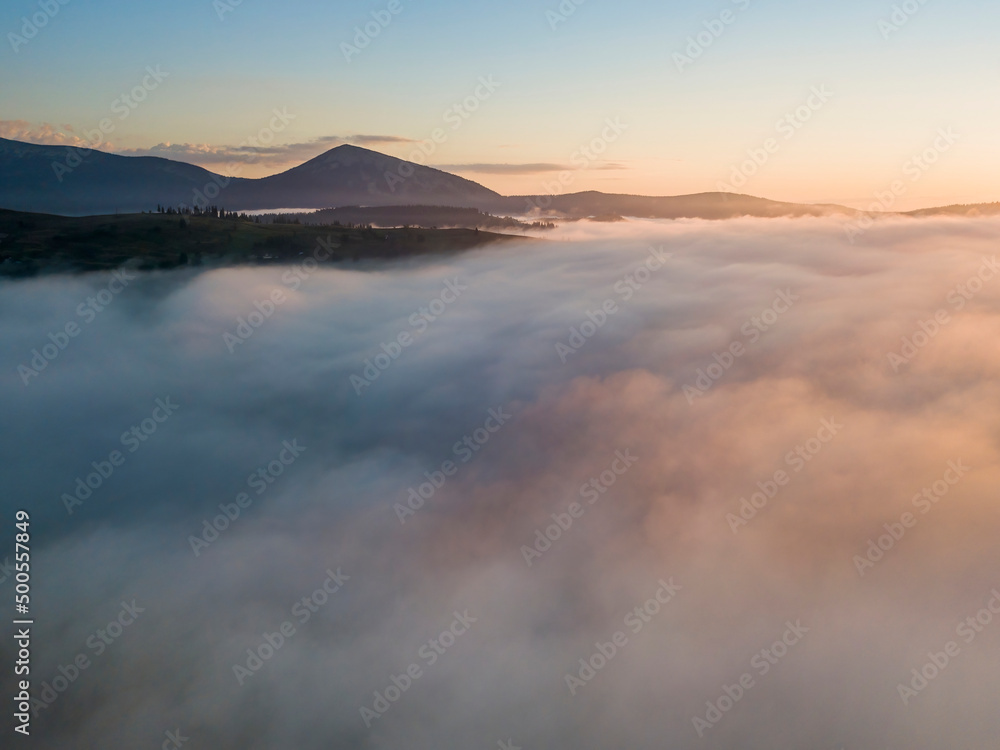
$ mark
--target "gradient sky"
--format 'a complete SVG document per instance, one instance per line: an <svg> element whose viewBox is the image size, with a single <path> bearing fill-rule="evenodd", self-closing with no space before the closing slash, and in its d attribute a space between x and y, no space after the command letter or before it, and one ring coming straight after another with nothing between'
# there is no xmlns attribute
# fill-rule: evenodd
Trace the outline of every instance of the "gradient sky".
<svg viewBox="0 0 1000 750"><path fill-rule="evenodd" d="M827 4L758 0L666 4L649 0L586 0L554 30L545 12L559 10L558 1L399 0L401 11L364 50L347 62L340 46L389 2L269 2L245 0L221 17L212 0L178 0L170 4L70 0L17 52L9 34L20 34L24 17L41 12L38 0L7 0L0 14L4 37L0 80L0 135L39 142L73 142L105 117L113 117L112 151L167 154L233 174L233 148L269 124L275 107L296 116L274 139L284 147L238 170L245 177L282 171L346 139L406 159L439 126L449 137L425 163L459 173L504 193L573 192L584 189L665 195L715 190L753 150L773 136L781 146L738 191L783 200L867 205L898 178L907 188L896 208L998 200L995 178L1000 168L1000 62L995 41L1000 6L969 0L911 2L917 11L886 40L877 23L890 18L894 3L851 0ZM694 63L679 71L672 56L728 8L736 18ZM775 123L806 101L813 86L824 86L834 94L790 140L778 134ZM149 65L170 74L124 121L111 112L115 99L141 82ZM629 128L586 170L572 165L574 152L602 133L607 118L617 118ZM455 131L444 120L445 111L474 92L480 76L492 76L500 87ZM931 147L943 127L961 137L918 180L903 172L907 161ZM558 184L559 168L573 170L567 183Z"/></svg>

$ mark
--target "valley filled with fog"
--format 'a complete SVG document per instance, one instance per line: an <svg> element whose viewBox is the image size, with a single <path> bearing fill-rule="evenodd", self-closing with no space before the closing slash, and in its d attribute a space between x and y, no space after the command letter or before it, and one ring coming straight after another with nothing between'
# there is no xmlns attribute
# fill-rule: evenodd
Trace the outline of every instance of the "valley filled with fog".
<svg viewBox="0 0 1000 750"><path fill-rule="evenodd" d="M54 747L152 747L177 727L196 747L395 748L649 748L978 750L995 744L1000 634L1000 350L1000 219L884 219L848 238L844 217L567 223L539 237L453 255L319 266L308 261L279 266L59 275L0 281L1 517L30 504L34 531L34 732Z"/></svg>

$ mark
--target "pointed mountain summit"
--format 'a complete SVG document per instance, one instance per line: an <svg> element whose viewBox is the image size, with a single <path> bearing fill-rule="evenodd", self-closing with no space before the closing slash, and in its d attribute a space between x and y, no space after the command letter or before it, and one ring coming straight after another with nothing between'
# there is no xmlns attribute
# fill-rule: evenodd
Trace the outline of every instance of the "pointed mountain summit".
<svg viewBox="0 0 1000 750"><path fill-rule="evenodd" d="M252 181L252 185L241 185L236 192L241 208L273 208L276 199L285 207L317 208L358 204L372 206L422 204L485 208L496 204L502 196L477 183L442 171L352 145L341 145L283 173ZM239 195L245 190L252 195Z"/></svg>

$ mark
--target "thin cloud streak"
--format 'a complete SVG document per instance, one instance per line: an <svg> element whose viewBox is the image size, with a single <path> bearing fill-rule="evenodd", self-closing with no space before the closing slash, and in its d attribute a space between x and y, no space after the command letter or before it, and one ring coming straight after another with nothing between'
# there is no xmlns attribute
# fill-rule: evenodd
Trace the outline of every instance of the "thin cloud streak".
<svg viewBox="0 0 1000 750"><path fill-rule="evenodd" d="M205 166L225 165L230 163L252 161L255 165L277 167L297 165L340 145L356 145L364 147L374 147L416 143L415 139L394 135L359 134L344 136L325 136L302 142L264 146L162 142L151 147L115 147L113 140L100 144L99 150L126 156L148 156L165 158ZM90 142L76 134L75 129L69 125L58 126L48 123L31 123L25 120L0 120L0 137L44 145L64 145L79 148L90 148Z"/></svg>
<svg viewBox="0 0 1000 750"><path fill-rule="evenodd" d="M443 164L435 165L435 168L447 171L503 175L526 175L565 171L574 171L576 167L552 163L526 163L522 164L510 163L462 163L458 164ZM629 168L623 164L611 162L591 165L588 169L601 170L624 170Z"/></svg>

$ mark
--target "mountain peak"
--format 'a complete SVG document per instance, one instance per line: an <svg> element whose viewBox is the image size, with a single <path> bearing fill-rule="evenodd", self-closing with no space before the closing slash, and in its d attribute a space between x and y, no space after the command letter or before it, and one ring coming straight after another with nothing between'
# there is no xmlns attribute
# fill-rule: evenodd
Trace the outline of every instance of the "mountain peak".
<svg viewBox="0 0 1000 750"><path fill-rule="evenodd" d="M334 147L324 152L325 154L342 153L362 153L381 156L386 156L379 152L349 143L345 143Z"/></svg>

